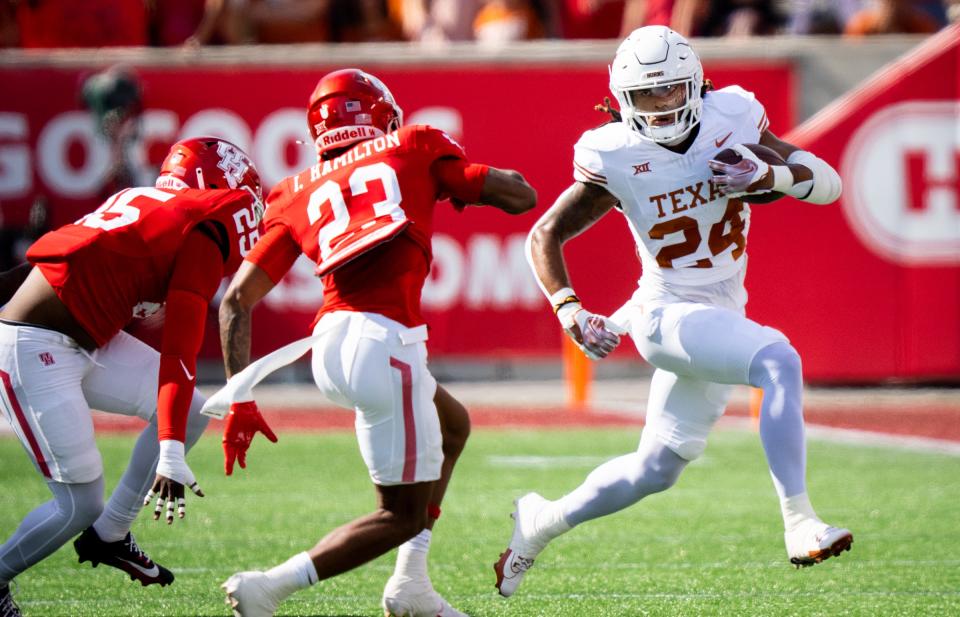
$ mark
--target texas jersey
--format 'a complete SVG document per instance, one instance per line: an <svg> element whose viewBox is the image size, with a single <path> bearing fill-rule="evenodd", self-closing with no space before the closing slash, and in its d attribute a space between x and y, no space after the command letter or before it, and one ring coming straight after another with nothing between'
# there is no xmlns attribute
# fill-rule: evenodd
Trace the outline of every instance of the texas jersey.
<svg viewBox="0 0 960 617"><path fill-rule="evenodd" d="M721 150L739 143L757 143L768 122L764 108L751 93L735 85L705 94L698 135L685 153L677 153L642 138L622 122L613 122L584 133L575 146L574 177L578 181L599 184L617 198L636 242L642 265L642 275L669 285L705 285L730 278L744 269L750 207L740 200L723 197L715 186L707 162Z"/></svg>
<svg viewBox="0 0 960 617"><path fill-rule="evenodd" d="M218 244L224 260L224 275L233 273L258 237L259 231L253 195L242 190L176 190L142 187L123 190L109 198L100 208L77 221L42 236L27 252L27 259L38 267L77 321L99 346L105 344L134 317L142 317L159 308L165 301L168 284L179 248L191 230L198 226Z"/></svg>
<svg viewBox="0 0 960 617"><path fill-rule="evenodd" d="M264 244L249 259L266 271L276 283L292 262L287 258L277 260L272 254L278 226L283 228L294 246L317 264L316 274L322 277L324 288L323 306L317 316L338 310L380 313L410 327L424 323L420 311L420 295L432 258L433 209L437 200L453 196L468 202L478 201L486 170L448 182L436 162L466 164L466 156L461 146L439 129L413 125L380 137L362 141L334 158L323 161L283 181L268 195Z"/></svg>

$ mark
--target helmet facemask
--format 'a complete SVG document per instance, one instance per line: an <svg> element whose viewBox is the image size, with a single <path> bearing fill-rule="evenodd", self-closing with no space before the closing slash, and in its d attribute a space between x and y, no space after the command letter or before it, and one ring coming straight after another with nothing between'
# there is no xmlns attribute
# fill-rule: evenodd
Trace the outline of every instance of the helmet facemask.
<svg viewBox="0 0 960 617"><path fill-rule="evenodd" d="M619 103L622 121L644 139L666 145L676 145L685 139L699 122L702 110L703 69L699 59L685 38L665 26L646 26L631 33L620 45L610 67L610 89Z"/></svg>
<svg viewBox="0 0 960 617"><path fill-rule="evenodd" d="M702 84L694 83L693 76L683 79L649 86L620 90L616 91L623 121L646 138L657 143L674 144L682 141L699 122L702 109L702 100L700 92ZM677 103L665 106L657 102ZM672 89L669 98L664 95Z"/></svg>

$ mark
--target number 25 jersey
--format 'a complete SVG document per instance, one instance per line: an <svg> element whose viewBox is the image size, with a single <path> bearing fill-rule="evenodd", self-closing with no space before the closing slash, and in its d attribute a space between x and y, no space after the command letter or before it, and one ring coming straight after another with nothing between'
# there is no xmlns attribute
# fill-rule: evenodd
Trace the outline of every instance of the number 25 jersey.
<svg viewBox="0 0 960 617"><path fill-rule="evenodd" d="M422 324L420 294L432 260L433 209L438 199L454 197L468 203L478 201L487 167L467 164L463 148L442 131L426 126L413 125L360 143L287 179L273 189L267 200L264 237L247 258L263 270L277 283L301 252L317 264L316 274L322 278L324 289L323 304L316 317L337 310L379 313L410 327Z"/></svg>
<svg viewBox="0 0 960 617"><path fill-rule="evenodd" d="M168 285L179 249L192 229L199 227L218 244L224 261L223 272L225 276L234 272L259 235L252 195L241 190L177 190L143 187L123 190L109 198L100 208L77 221L46 234L36 241L27 252L27 259L39 268L67 308L82 327L101 347L134 317L142 317L156 310L165 302Z"/></svg>

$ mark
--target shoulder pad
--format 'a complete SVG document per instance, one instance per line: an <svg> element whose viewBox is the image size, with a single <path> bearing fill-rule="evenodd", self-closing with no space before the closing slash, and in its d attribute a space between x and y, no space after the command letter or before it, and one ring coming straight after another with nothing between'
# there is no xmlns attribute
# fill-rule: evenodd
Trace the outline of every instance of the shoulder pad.
<svg viewBox="0 0 960 617"><path fill-rule="evenodd" d="M464 147L444 131L427 125L413 125L401 128L398 134L401 138L401 142L405 142L404 131L409 129L409 135L413 138L412 145L419 150L428 152L437 158L447 156L451 156L459 158L466 158Z"/></svg>
<svg viewBox="0 0 960 617"><path fill-rule="evenodd" d="M574 147L598 151L602 152L616 150L627 145L629 136L628 132L630 129L622 122L610 122L599 127L585 131Z"/></svg>
<svg viewBox="0 0 960 617"><path fill-rule="evenodd" d="M755 95L739 86L734 85L725 87L721 89L709 92L706 96L704 102L711 105L716 111L724 115L731 116L741 115L748 112L756 101Z"/></svg>

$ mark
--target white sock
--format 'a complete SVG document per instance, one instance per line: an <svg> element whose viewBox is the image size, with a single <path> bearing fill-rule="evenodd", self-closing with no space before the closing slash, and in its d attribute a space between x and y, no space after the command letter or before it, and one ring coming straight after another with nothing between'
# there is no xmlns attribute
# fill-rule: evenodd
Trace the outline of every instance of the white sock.
<svg viewBox="0 0 960 617"><path fill-rule="evenodd" d="M550 540L570 530L572 526L564 519L563 510L558 501L549 501L537 514L534 523L537 532L545 534Z"/></svg>
<svg viewBox="0 0 960 617"><path fill-rule="evenodd" d="M130 530L130 521L112 516L113 512L106 507L102 514L92 525L98 536L102 541L110 543L122 541ZM117 487L116 493L125 489L122 487Z"/></svg>
<svg viewBox="0 0 960 617"><path fill-rule="evenodd" d="M397 561L394 574L417 578L427 578L427 559L432 533L430 529L423 529L419 534L402 544L398 549Z"/></svg>
<svg viewBox="0 0 960 617"><path fill-rule="evenodd" d="M784 526L786 531L791 531L805 521L810 519L819 520L815 512L809 499L808 494L805 492L793 496L781 499L781 508L784 521Z"/></svg>
<svg viewBox="0 0 960 617"><path fill-rule="evenodd" d="M310 557L306 551L293 556L285 562L267 571L266 575L274 582L276 591L284 598L299 590L304 589L318 582L318 575Z"/></svg>

